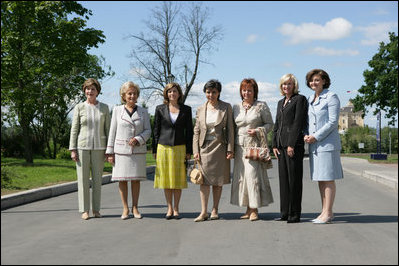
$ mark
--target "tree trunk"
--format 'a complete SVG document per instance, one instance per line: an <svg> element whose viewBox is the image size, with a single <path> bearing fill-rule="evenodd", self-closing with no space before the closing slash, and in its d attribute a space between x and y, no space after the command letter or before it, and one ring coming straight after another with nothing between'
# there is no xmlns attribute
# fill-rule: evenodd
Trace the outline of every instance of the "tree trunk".
<svg viewBox="0 0 399 266"><path fill-rule="evenodd" d="M29 121L22 119L21 124L21 125L23 132L23 139L25 151L24 152L24 156L27 164L28 163L33 164L33 155L32 144L32 140L30 132Z"/></svg>

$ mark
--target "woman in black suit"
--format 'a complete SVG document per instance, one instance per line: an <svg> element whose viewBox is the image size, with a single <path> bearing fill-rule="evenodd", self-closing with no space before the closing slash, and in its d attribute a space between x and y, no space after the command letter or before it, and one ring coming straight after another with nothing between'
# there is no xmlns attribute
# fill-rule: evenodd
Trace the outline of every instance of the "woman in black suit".
<svg viewBox="0 0 399 266"><path fill-rule="evenodd" d="M308 102L305 96L298 94L298 82L295 76L291 74L286 74L281 77L279 86L281 94L285 97L278 102L276 118L273 133L273 141L272 145L274 154L278 160L279 175L280 195L280 218L275 220L286 221L289 223L295 223L300 222L302 193L303 164L304 150L304 135L307 125Z"/></svg>
<svg viewBox="0 0 399 266"><path fill-rule="evenodd" d="M192 150L193 129L192 120L192 112L190 107L182 103L183 93L178 83L170 83L166 85L163 93L164 99L164 104L157 106L155 112L153 136L153 154L156 159L156 166L154 182L154 188L164 189L165 196L168 208L166 216L166 219L174 218L179 220L179 205L182 189L187 187L187 183L185 161L191 158ZM172 199L174 199L174 203L172 206Z"/></svg>

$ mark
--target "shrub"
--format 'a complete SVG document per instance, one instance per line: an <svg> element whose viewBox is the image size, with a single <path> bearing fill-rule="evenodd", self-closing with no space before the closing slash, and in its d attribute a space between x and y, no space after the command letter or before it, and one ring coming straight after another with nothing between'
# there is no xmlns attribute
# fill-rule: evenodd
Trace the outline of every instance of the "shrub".
<svg viewBox="0 0 399 266"><path fill-rule="evenodd" d="M71 159L71 153L68 149L64 148L61 148L58 152L56 156L56 159Z"/></svg>

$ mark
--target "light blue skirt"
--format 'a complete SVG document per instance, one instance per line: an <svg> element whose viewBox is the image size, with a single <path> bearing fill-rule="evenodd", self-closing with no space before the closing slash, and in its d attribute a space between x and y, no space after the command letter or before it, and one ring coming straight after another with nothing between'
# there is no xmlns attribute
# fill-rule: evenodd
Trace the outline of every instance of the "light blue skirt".
<svg viewBox="0 0 399 266"><path fill-rule="evenodd" d="M310 170L310 176L312 181L331 181L343 178L343 172L340 157L340 150L335 151L317 152L309 154Z"/></svg>

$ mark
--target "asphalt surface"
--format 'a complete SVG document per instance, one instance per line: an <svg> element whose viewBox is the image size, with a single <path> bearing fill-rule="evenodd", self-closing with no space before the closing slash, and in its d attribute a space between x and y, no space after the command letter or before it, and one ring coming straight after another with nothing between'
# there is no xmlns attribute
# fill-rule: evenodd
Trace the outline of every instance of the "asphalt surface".
<svg viewBox="0 0 399 266"><path fill-rule="evenodd" d="M81 219L77 204L77 192L72 192L49 198L4 209L1 213L1 264L43 265L54 264L220 264L379 264L398 264L398 218L397 165L378 165L370 164L365 160L342 157L345 178L336 182L337 192L334 207L335 218L332 224L316 225L309 222L319 214L321 206L317 183L309 180L309 160L304 160L304 181L301 223L295 224L274 221L279 215L279 191L276 161L273 169L268 170L274 201L270 206L259 208L260 220L253 222L238 219L245 211L245 207L230 205L230 185L224 185L219 210L220 220L196 223L192 221L200 213L199 186L189 183L188 189L183 190L180 207L181 220L165 220L166 206L163 191L153 188L153 173L149 173L147 181L141 182L139 206L143 219L120 220L122 209L117 183L104 184L102 190L102 218L92 218L86 221ZM396 175L396 186L378 180L387 177L394 180ZM212 196L208 205L211 207Z"/></svg>

